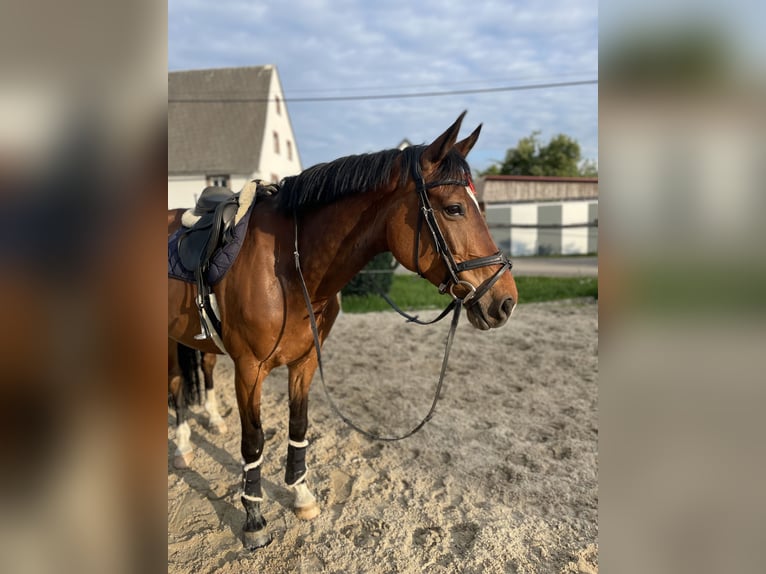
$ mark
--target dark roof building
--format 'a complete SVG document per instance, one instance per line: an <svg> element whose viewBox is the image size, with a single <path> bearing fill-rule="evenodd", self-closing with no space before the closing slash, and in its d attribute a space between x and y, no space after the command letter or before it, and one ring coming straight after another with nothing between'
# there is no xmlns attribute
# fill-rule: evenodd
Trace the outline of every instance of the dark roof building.
<svg viewBox="0 0 766 574"><path fill-rule="evenodd" d="M168 74L168 157L169 203L181 203L193 200L192 194L196 194L207 185L226 185L237 191L245 182L256 178L273 181L301 172L300 159L277 71L273 65L172 72Z"/></svg>

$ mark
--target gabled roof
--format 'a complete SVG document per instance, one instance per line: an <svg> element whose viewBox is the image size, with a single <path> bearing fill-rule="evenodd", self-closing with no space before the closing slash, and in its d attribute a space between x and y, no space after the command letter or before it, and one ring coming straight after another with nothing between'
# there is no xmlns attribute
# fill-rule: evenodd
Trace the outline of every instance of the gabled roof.
<svg viewBox="0 0 766 574"><path fill-rule="evenodd" d="M275 70L273 66L229 68L172 72L168 74L168 174L249 174L257 170L259 161L268 106L269 87ZM254 101L221 102L226 100L249 99ZM189 102L177 100L203 100Z"/></svg>
<svg viewBox="0 0 766 574"><path fill-rule="evenodd" d="M487 203L557 201L571 200L598 199L598 178L534 176L487 175L477 182L477 187L479 199Z"/></svg>

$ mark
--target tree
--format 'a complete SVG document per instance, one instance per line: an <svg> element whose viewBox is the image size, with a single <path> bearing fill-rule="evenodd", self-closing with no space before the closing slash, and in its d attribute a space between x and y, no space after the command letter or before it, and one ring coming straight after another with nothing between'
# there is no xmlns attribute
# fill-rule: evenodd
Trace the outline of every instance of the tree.
<svg viewBox="0 0 766 574"><path fill-rule="evenodd" d="M577 141L564 134L559 134L553 137L546 145L542 145L538 138L540 131L534 131L531 135L520 139L516 147L509 149L503 162L497 162L480 175L520 175L543 176L576 177L596 177L598 172L595 162L581 159L580 147Z"/></svg>

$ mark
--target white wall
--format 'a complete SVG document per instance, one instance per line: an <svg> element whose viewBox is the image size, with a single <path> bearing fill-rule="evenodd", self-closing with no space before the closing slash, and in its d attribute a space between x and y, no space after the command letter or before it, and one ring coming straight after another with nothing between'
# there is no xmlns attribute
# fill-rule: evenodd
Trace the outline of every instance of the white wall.
<svg viewBox="0 0 766 574"><path fill-rule="evenodd" d="M486 205L488 222L496 223L502 223L502 210L510 210L510 224L534 225L538 224L538 211L541 206L561 206L561 224L579 224L590 223L589 214L589 207L599 202L591 200L575 200L571 201L491 204ZM537 254L540 237L538 228L515 228L511 227L510 234L511 256L529 256ZM568 255L573 254L588 254L589 238L589 227L560 228L561 246L561 252L556 254ZM500 227L493 230L493 237L507 237ZM546 230L545 235L550 239L554 231ZM493 215L492 210L497 210Z"/></svg>
<svg viewBox="0 0 766 574"><path fill-rule="evenodd" d="M573 254L583 254L588 252L588 227L576 227L574 228L563 228L561 244L562 248L562 254L566 255ZM588 222L589 209L589 204L594 202L576 201L562 203L562 224L578 224Z"/></svg>
<svg viewBox="0 0 766 574"><path fill-rule="evenodd" d="M183 177L168 177L168 209L183 208L188 208L194 205L198 196L207 185L207 178L203 175ZM229 188L235 192L239 192L246 183L257 178L266 179L258 174L253 174L250 176L230 176Z"/></svg>
<svg viewBox="0 0 766 574"><path fill-rule="evenodd" d="M537 229L533 228L511 228L511 241L512 255L535 255L537 251L538 233ZM515 204L511 206L511 224L537 224L537 210L538 204Z"/></svg>
<svg viewBox="0 0 766 574"><path fill-rule="evenodd" d="M183 177L168 177L168 209L184 208L188 208L193 206L197 198L206 185L206 178L202 175L197 176Z"/></svg>
<svg viewBox="0 0 766 574"><path fill-rule="evenodd" d="M287 176L299 174L302 169L297 145L288 114L277 70L275 69L271 79L271 84L269 90L269 108L266 119L261 152L259 178L268 181L272 181L272 174L276 175L278 181ZM275 131L279 134L279 153L275 154L273 135ZM292 160L288 159L287 144L290 140L292 147ZM280 114L277 113L277 104L273 100L278 97L280 101Z"/></svg>

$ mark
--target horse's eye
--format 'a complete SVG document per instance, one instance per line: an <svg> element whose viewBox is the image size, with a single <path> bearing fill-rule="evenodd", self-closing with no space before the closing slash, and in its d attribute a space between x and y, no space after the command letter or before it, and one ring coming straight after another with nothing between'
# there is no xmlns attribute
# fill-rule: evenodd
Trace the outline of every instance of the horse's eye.
<svg viewBox="0 0 766 574"><path fill-rule="evenodd" d="M463 205L458 204L453 204L445 207L444 210L448 215L453 216L460 216L464 215Z"/></svg>

